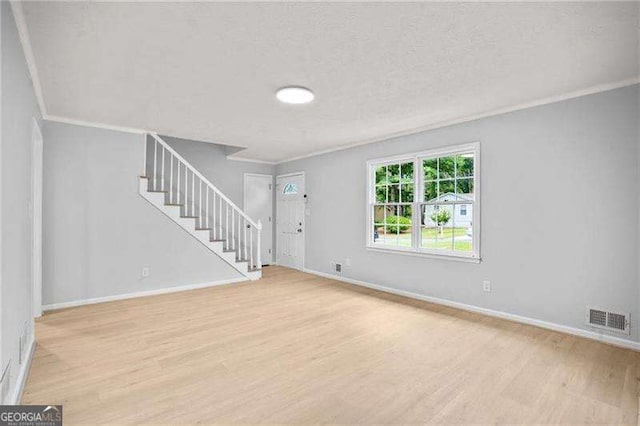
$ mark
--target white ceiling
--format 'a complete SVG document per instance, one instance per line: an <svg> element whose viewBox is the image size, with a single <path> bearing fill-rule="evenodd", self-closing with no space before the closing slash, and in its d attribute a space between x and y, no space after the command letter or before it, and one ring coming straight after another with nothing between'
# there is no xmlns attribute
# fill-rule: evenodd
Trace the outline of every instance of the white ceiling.
<svg viewBox="0 0 640 426"><path fill-rule="evenodd" d="M177 3L24 2L22 7L47 115L104 124L150 130L179 137L247 147L235 156L276 161L388 136L545 99L629 81L638 77L638 3ZM283 105L275 99L275 89L285 85L309 86L316 94L315 102L305 106Z"/></svg>

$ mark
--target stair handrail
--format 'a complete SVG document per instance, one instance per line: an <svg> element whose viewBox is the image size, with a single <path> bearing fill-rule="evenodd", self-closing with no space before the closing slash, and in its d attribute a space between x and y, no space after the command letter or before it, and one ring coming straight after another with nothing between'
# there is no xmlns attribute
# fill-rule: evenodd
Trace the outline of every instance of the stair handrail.
<svg viewBox="0 0 640 426"><path fill-rule="evenodd" d="M168 151L181 162L204 183L207 185L226 202L252 226L258 230L262 230L262 225L259 221L256 223L242 210L195 168L166 142L156 133L150 132L148 134L164 147Z"/></svg>

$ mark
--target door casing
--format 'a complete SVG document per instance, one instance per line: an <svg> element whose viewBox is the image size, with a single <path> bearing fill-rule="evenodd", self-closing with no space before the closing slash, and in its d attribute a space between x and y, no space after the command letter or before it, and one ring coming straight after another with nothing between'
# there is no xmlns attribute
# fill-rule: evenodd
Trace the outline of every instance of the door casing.
<svg viewBox="0 0 640 426"><path fill-rule="evenodd" d="M40 317L42 314L42 215L43 193L43 139L41 130L35 118L32 125L32 150L31 185L31 205L30 212L32 221L31 250L31 282L32 280L31 293L32 317Z"/></svg>
<svg viewBox="0 0 640 426"><path fill-rule="evenodd" d="M274 246L275 246L273 237L274 233L274 195L275 193L274 176L269 174L248 173L244 173L243 194L243 211L247 212L248 204L248 200L247 196L248 192L248 182L249 178L268 178L271 185L271 192L270 196L271 206L271 210L269 213L269 217L271 218L271 222L262 222L262 236L261 241L263 245L266 240L265 237L265 233L269 233L270 238L268 240L270 243L269 249L271 249L271 255L267 258L262 255L262 263L270 265L274 264L275 255ZM256 220L256 218L250 216L252 220ZM266 258L269 262L264 262Z"/></svg>

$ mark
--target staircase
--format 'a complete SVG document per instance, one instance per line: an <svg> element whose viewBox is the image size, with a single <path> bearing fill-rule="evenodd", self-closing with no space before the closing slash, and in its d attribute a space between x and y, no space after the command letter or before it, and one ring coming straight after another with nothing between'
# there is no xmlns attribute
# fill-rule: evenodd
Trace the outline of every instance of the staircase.
<svg viewBox="0 0 640 426"><path fill-rule="evenodd" d="M261 222L256 223L250 218L189 163L156 134L148 134L145 139L145 160L144 173L139 179L139 192L141 196L235 269L250 280L261 279L260 240Z"/></svg>

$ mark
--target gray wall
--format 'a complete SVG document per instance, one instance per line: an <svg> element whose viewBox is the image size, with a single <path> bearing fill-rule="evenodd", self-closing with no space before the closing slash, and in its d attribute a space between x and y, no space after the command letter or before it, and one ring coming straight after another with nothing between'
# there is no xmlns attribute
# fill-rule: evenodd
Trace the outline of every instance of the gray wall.
<svg viewBox="0 0 640 426"><path fill-rule="evenodd" d="M275 174L275 165L233 160L226 159L227 152L224 145L182 139L166 136L161 136L165 141L222 191L225 195L239 207L243 209L243 185L244 173Z"/></svg>
<svg viewBox="0 0 640 426"><path fill-rule="evenodd" d="M268 174L275 177L275 165L233 160L226 159L230 151L227 146L163 136L164 140L216 186L239 207L243 210L244 182L244 173ZM271 224L272 235L275 237L275 219ZM271 253L275 253L275 243L276 239L272 238L273 245ZM272 217L275 217L275 203ZM267 225L263 224L263 233Z"/></svg>
<svg viewBox="0 0 640 426"><path fill-rule="evenodd" d="M344 268L344 276L393 288L584 329L585 305L593 305L629 312L632 316L632 339L638 340L637 326L639 293L638 268L639 167L638 160L638 85L543 106L510 113L278 165L278 174L305 170L310 212L306 225L306 268L328 273L330 262L350 258L353 266ZM482 230L481 253L483 261L477 264L369 251L365 250L366 214L366 160L477 140L481 141ZM492 280L492 293L482 293L482 280Z"/></svg>
<svg viewBox="0 0 640 426"><path fill-rule="evenodd" d="M1 2L1 44L2 66L1 92L2 112L0 169L1 218L0 238L1 247L1 351L2 369L11 359L11 389L15 387L17 375L19 371L19 340L26 323L32 324L30 300L31 296L31 240L32 224L28 213L30 204L31 160L31 133L33 117L40 119L40 115L11 9L8 2Z"/></svg>
<svg viewBox="0 0 640 426"><path fill-rule="evenodd" d="M237 278L240 274L208 250L139 195L137 177L142 173L143 159L143 136L139 135L59 123L45 122L44 129L44 247L44 284L43 304L50 304L200 283ZM143 279L140 274L144 266L150 267L150 276Z"/></svg>

